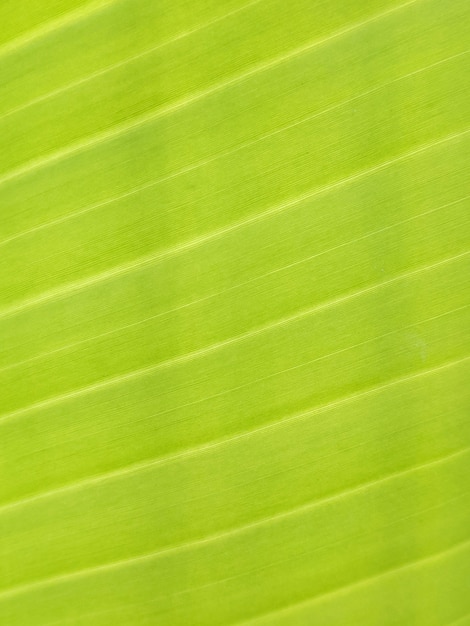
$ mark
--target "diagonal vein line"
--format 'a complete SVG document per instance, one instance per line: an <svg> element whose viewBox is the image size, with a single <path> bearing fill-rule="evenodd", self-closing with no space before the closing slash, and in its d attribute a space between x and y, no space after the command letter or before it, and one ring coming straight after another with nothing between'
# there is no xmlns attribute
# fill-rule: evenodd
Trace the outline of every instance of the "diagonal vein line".
<svg viewBox="0 0 470 626"><path fill-rule="evenodd" d="M428 65L424 66L358 94L312 114L307 115L295 121L263 134L254 139L246 141L232 148L219 152L212 157L203 159L182 168L173 173L130 189L126 192L69 213L18 233L0 241L0 247L8 244L20 238L89 213L119 201L133 196L153 187L186 174L250 147L291 129L317 118L400 81L419 74L460 57L468 54L470 50L466 50L460 53L450 56Z"/></svg>
<svg viewBox="0 0 470 626"><path fill-rule="evenodd" d="M250 569L245 569L240 573L224 578L218 578L208 583L201 585L195 586L179 591L174 595L181 595L219 585L223 583L244 577L255 572L259 572L292 561L292 556L287 558L277 559L263 566ZM392 522L387 524L383 529L388 529L395 526L405 520L412 519L423 514L446 506L450 503L460 499L463 496L458 496L447 500L439 502L439 504L430 506L422 509L414 513L399 517ZM319 550L331 549L345 543L343 538L329 543L316 546L300 554L310 554ZM116 607L102 611L83 614L81 617L88 617L106 614L116 611ZM371 532L360 532L353 535L351 539L368 537ZM119 605L119 609L136 606L136 602L131 604ZM53 626L64 623L62 619L60 622L48 622L46 626ZM468 616L460 617L455 623L448 624L447 626L454 626ZM152 604L156 602L155 597L153 600L146 602L146 604ZM141 602L137 604L141 607Z"/></svg>
<svg viewBox="0 0 470 626"><path fill-rule="evenodd" d="M117 0L95 0L84 5L77 9L53 19L39 26L0 46L0 57L16 51L43 37L45 37L62 28L70 25L80 20L88 18L90 15L115 3Z"/></svg>
<svg viewBox="0 0 470 626"><path fill-rule="evenodd" d="M176 595L187 594L188 591L198 591L202 589L219 585L223 583L244 577L255 572L263 571L292 561L294 557L290 556L274 560L267 564L250 569L245 569L240 573L224 578L215 580L199 586L192 586L188 589L177 592ZM465 492L448 500L441 501L437 504L423 508L416 512L399 517L381 527L384 531L394 527L401 522L412 519L435 510L440 509L456 501L461 499L469 493ZM328 543L319 545L297 554L297 556L315 553L320 550L326 550L335 548L345 544L347 539L343 538ZM357 532L350 536L350 540L352 541L370 536L371 532Z"/></svg>
<svg viewBox="0 0 470 626"><path fill-rule="evenodd" d="M338 30L330 35L295 49L286 54L280 55L267 62L260 63L243 72L232 76L228 79L205 89L194 92L172 103L163 106L132 119L132 121L123 122L90 137L80 140L51 153L38 157L6 173L0 177L0 186L14 179L27 174L39 168L45 167L79 152L86 150L116 137L157 118L170 114L219 91L278 65L306 52L311 49L336 39L354 30L367 25L399 10L403 9L422 0L409 0L404 3L381 12L359 22Z"/></svg>
<svg viewBox="0 0 470 626"><path fill-rule="evenodd" d="M16 314L26 309L55 299L62 298L93 285L134 271L162 259L177 255L185 251L199 246L249 225L260 221L288 209L312 198L361 179L384 169L390 166L418 155L437 146L448 143L469 133L470 127L460 132L451 134L430 143L423 144L414 149L380 163L372 167L365 169L339 180L306 192L282 203L271 207L254 215L221 228L189 240L180 244L140 258L135 261L117 266L87 278L78 280L47 291L0 310L0 319Z"/></svg>
<svg viewBox="0 0 470 626"><path fill-rule="evenodd" d="M293 561L291 555L290 557L279 559L272 561L268 564L248 570L245 570L238 574L222 579L218 579L209 583L196 587L191 587L190 590L198 590L216 585L245 576L252 573L261 571ZM441 501L437 504L423 508L414 513L398 517L392 522L386 524L383 528L383 530L389 529L406 520L409 520L443 507L461 499L468 494L468 490L458 496L447 500ZM345 537L326 544L321 544L299 554L311 554L320 550L331 549L345 544ZM351 536L351 540L362 538L370 536L371 532L359 532ZM187 590L178 592L178 595L187 593Z"/></svg>
<svg viewBox="0 0 470 626"><path fill-rule="evenodd" d="M245 569L240 573L224 578L215 580L199 586L193 586L188 589L180 591L175 595L185 594L189 591L197 591L223 583L244 577L255 572L258 572L291 562L294 557L290 556L279 559L276 559L267 564L250 569ZM382 527L384 531L393 527L405 520L409 520L443 507L461 499L469 493L465 492L448 500L441 501L437 504L423 508L416 512L399 517ZM335 548L345 544L345 537L326 544L320 544L298 554L297 556L314 553L320 550L325 550ZM368 537L372 534L370 532L357 532L351 536L351 540Z"/></svg>
<svg viewBox="0 0 470 626"><path fill-rule="evenodd" d="M285 416L263 425L240 432L236 434L211 441L177 452L138 462L113 470L81 479L65 485L16 500L0 506L0 513L28 505L41 500L75 491L112 480L118 479L143 471L190 457L197 456L211 450L231 444L237 441L249 438L257 434L279 428L283 428L287 424L325 413L347 404L380 393L385 390L419 378L437 374L470 361L470 355L430 368L409 374L357 391L321 405L314 406L306 410ZM182 408L225 394L275 376L347 351L394 333L390 332L360 343L281 371L251 382L194 402L175 409ZM172 411L168 410L156 414L148 419ZM424 322L436 319L443 316L436 316Z"/></svg>
<svg viewBox="0 0 470 626"><path fill-rule="evenodd" d="M470 198L470 194L461 198L421 213L347 241L309 256L254 277L243 282L238 283L220 291L212 293L197 299L128 324L120 326L96 335L49 350L23 360L12 363L0 368L0 374L37 361L44 358L62 353L70 349L77 348L94 341L120 333L126 330L140 326L146 323L208 301L235 290L286 270L300 265L335 251L362 241L374 236L393 229L406 223L411 222L458 204Z"/></svg>
<svg viewBox="0 0 470 626"><path fill-rule="evenodd" d="M73 391L58 395L0 416L0 421L13 418L35 410L47 407L112 386L150 374L158 370L196 359L207 355L226 347L256 336L267 331L287 325L299 319L309 316L316 312L336 306L353 299L399 281L436 268L463 258L469 255L470 251L466 252L399 274L392 278L335 298L315 306L300 311L296 313L265 324L240 334L199 349L171 358L167 360L126 373L111 377Z"/></svg>
<svg viewBox="0 0 470 626"><path fill-rule="evenodd" d="M240 334L193 351L123 374L108 378L88 386L63 394L59 395L0 416L0 421L16 417L37 409L55 405L69 399L86 395L107 387L116 385L155 372L155 371L199 358L223 348L251 338L270 330L284 326L322 310L330 308L404 279L458 260L469 255L470 251L466 252L400 274L392 278L335 298L314 306L265 324Z"/></svg>
<svg viewBox="0 0 470 626"><path fill-rule="evenodd" d="M0 115L0 122L6 118L53 98L93 80L150 55L168 46L214 25L248 9L265 0L251 0L250 2L221 16L214 18L209 21L190 29L180 33L153 46L139 53L105 67L90 74L33 99L6 112Z"/></svg>
<svg viewBox="0 0 470 626"><path fill-rule="evenodd" d="M470 539L458 543L451 547L428 556L414 560L413 561L400 566L388 569L385 571L340 587L294 604L286 606L271 612L266 613L242 622L237 622L235 626L247 626L256 622L263 621L276 615L288 613L307 606L326 601L338 595L346 594L358 588L369 585L371 583L409 569L423 566L446 557L452 554L456 554L470 546Z"/></svg>
<svg viewBox="0 0 470 626"><path fill-rule="evenodd" d="M215 533L205 537L143 554L100 565L90 567L4 589L0 593L0 601L5 598L19 595L27 592L56 584L66 583L73 579L85 577L101 572L106 572L116 568L126 567L135 563L156 559L168 554L196 548L219 540L223 540L251 530L260 527L297 515L301 513L356 494L369 489L417 471L424 470L467 454L470 447L468 446L458 451L440 458L417 465L407 469L392 473L386 476L363 483L331 495L326 496L279 513L224 531Z"/></svg>
<svg viewBox="0 0 470 626"><path fill-rule="evenodd" d="M173 547L151 554L124 560L102 566L99 566L60 576L33 583L0 593L0 597L7 595L15 595L31 588L51 584L74 577L88 574L93 571L98 571L107 570L112 567L119 566L142 559L153 558L163 553L186 548L192 546L197 545L236 533L260 524L263 524L279 517L292 514L299 510L292 510L287 513L283 513L255 523L204 539ZM395 573L397 571L430 561L457 550L468 545L470 541L465 541L453 547L435 554L387 571L378 575L359 581L347 586L322 595L315 598L305 601L299 604L316 602L326 596L330 596L370 582L372 580ZM302 508L320 505L327 501L348 495L353 492L364 489L403 474L446 461L451 458L464 454L469 448L465 449L429 463L423 464L414 468L393 474L382 479L375 480L345 492L302 506ZM431 268L442 263L442 262L422 268L410 274ZM449 366L449 364L426 371L426 373ZM280 611L295 609L298 605L291 607L286 607ZM449 260L461 257L468 253L464 253ZM461 359L457 362L461 362L467 359ZM392 279L389 283L397 279ZM407 5L414 2L408 2ZM262 620L265 616L260 617ZM452 365L458 361L451 363ZM102 2L97 4L103 4Z"/></svg>

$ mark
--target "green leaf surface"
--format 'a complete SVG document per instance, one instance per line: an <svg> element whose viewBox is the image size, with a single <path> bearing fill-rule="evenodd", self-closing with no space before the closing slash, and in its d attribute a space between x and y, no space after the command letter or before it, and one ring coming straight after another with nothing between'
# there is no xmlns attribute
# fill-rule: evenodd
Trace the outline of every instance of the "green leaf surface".
<svg viewBox="0 0 470 626"><path fill-rule="evenodd" d="M470 361L469 276L470 207L469 42L470 4L465 0L330 0L158 0L30 0L23 2L0 2L0 608L1 626L242 626L466 626L470 624Z"/></svg>

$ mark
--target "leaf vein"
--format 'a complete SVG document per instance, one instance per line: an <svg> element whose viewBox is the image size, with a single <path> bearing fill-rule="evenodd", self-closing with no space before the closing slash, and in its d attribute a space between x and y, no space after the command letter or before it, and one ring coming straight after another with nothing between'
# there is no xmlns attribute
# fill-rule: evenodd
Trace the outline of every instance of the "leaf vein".
<svg viewBox="0 0 470 626"><path fill-rule="evenodd" d="M208 544L221 539L225 539L267 524L296 515L304 511L333 502L358 493L381 484L411 473L444 463L450 460L465 455L470 449L470 445L458 451L436 459L379 478L313 501L244 525L188 542L178 544L147 553L103 564L77 570L4 589L0 593L0 601L5 598L22 594L31 590L65 582L78 578L85 577L91 574L128 566L134 563L155 559L170 553L174 553Z"/></svg>
<svg viewBox="0 0 470 626"><path fill-rule="evenodd" d="M381 12L367 19L336 31L332 34L296 49L286 54L281 55L267 62L258 64L246 71L230 77L229 79L202 90L197 91L174 102L163 106L139 116L129 121L117 124L110 128L42 156L37 157L3 174L0 178L0 186L21 176L27 175L33 171L50 165L79 152L90 149L106 141L114 139L120 135L157 118L170 114L221 90L278 65L315 47L336 39L349 32L367 25L396 11L400 10L422 0L409 0L404 3Z"/></svg>

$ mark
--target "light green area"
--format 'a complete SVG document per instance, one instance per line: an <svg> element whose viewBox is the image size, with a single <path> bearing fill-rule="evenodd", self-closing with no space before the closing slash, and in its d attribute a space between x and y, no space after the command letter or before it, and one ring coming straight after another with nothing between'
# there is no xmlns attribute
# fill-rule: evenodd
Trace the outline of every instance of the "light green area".
<svg viewBox="0 0 470 626"><path fill-rule="evenodd" d="M470 195L469 3L464 0L414 0L398 5L390 0L252 0L158 0L49 1L8 2L0 5L0 541L0 624L7 626L222 626L233 624L304 626L466 626L470 619L470 317Z"/></svg>

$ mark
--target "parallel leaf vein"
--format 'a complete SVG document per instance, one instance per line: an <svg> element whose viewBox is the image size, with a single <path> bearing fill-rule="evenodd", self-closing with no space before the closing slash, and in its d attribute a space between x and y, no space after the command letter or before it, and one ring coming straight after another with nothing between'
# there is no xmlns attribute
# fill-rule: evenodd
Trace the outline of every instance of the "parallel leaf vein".
<svg viewBox="0 0 470 626"><path fill-rule="evenodd" d="M12 180L30 173L40 168L46 167L72 155L92 148L104 142L114 139L120 135L164 115L168 115L208 96L230 86L241 82L252 76L260 73L287 61L315 47L336 39L351 31L365 26L394 12L405 8L422 0L408 0L407 2L386 10L362 21L341 29L328 36L315 41L268 61L256 65L248 70L235 75L226 80L205 89L197 91L174 102L151 111L123 123L118 124L106 130L71 144L46 155L39 156L20 166L3 174L0 178L0 186Z"/></svg>
<svg viewBox="0 0 470 626"><path fill-rule="evenodd" d="M282 203L269 208L256 214L227 226L220 228L177 245L140 258L131 262L117 266L87 278L78 280L44 292L38 295L0 310L0 318L12 316L26 309L46 302L64 297L93 285L131 272L135 270L153 263L158 260L178 255L182 252L204 244L246 226L257 222L297 205L302 202L365 177L399 162L421 154L437 146L448 143L469 133L470 127L457 133L453 133L430 143L423 144L412 150L404 153L332 183L313 189Z"/></svg>
<svg viewBox="0 0 470 626"><path fill-rule="evenodd" d="M461 450L437 459L417 465L359 485L326 497L318 499L313 501L244 525L221 532L215 533L203 538L157 550L152 552L78 570L39 580L9 588L0 591L0 601L6 598L20 594L26 593L32 590L66 582L74 579L88 576L92 574L128 566L136 562L156 559L169 553L179 552L228 538L261 526L276 522L282 519L294 516L300 513L361 492L399 477L446 462L466 454L470 449L470 445Z"/></svg>
<svg viewBox="0 0 470 626"><path fill-rule="evenodd" d="M13 418L35 410L50 406L115 385L152 373L158 369L170 367L210 354L218 350L256 336L272 329L287 325L297 320L324 309L333 307L385 286L421 273L464 258L469 255L470 251L466 252L399 274L392 278L332 299L318 305L311 307L240 334L199 349L129 372L108 378L79 389L52 397L28 406L0 416L0 421Z"/></svg>

